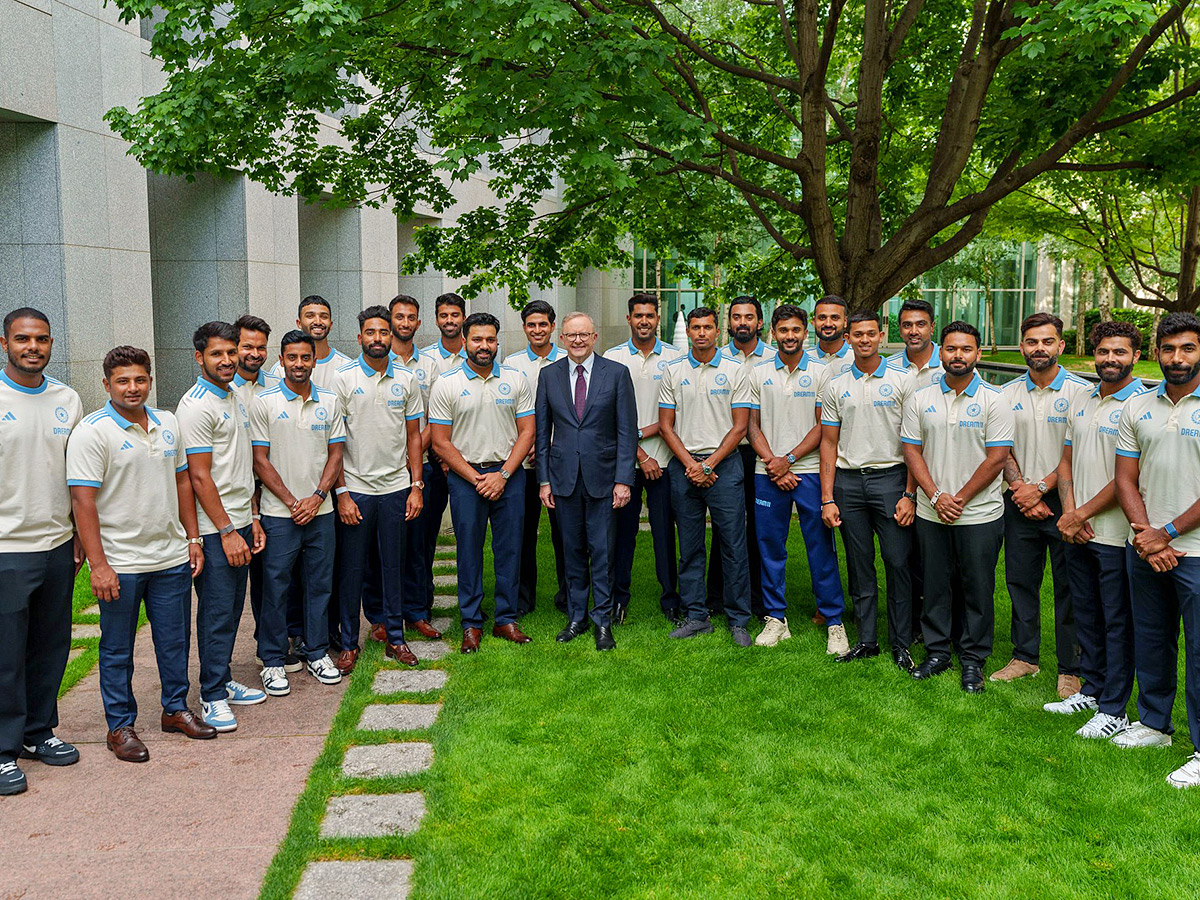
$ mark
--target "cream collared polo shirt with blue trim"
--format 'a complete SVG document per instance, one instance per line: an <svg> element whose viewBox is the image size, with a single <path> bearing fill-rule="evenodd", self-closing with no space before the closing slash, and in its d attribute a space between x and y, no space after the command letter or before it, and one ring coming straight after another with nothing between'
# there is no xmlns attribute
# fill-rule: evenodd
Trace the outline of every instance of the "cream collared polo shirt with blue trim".
<svg viewBox="0 0 1200 900"><path fill-rule="evenodd" d="M659 409L675 409L674 431L690 454L709 455L717 449L733 426L732 409L752 407L752 397L746 368L717 349L709 362L703 364L690 352L668 363L659 390Z"/></svg>
<svg viewBox="0 0 1200 900"><path fill-rule="evenodd" d="M389 494L409 488L412 480L408 468L407 443L407 421L421 421L424 410L421 392L414 373L408 368L394 364L390 359L382 372L375 372L361 354L358 359L340 368L334 377L334 386L345 422L345 446L343 465L345 486L353 492L370 495Z"/></svg>
<svg viewBox="0 0 1200 900"><path fill-rule="evenodd" d="M1068 427L1065 444L1072 447L1072 473L1076 505L1080 506L1093 498L1113 480L1120 419L1126 401L1146 391L1140 380L1136 378L1123 388L1106 397L1101 397L1099 384L1075 409ZM1121 506L1117 504L1089 519L1094 532L1093 542L1107 546L1122 547L1131 529Z"/></svg>
<svg viewBox="0 0 1200 900"><path fill-rule="evenodd" d="M74 530L70 497L66 481L66 451L69 434L82 417L82 404L76 392L58 380L45 376L39 388L27 388L11 380L5 372L0 371L0 478L4 482L0 495L0 552L45 552L56 548L72 538Z"/></svg>
<svg viewBox="0 0 1200 900"><path fill-rule="evenodd" d="M782 357L778 355L754 366L749 375L753 409L759 410L761 429L775 456L784 456L797 446L819 420L821 397L829 378L829 368L804 351L794 371L789 371ZM819 445L811 453L797 459L790 467L790 471L799 474L819 472ZM756 463L756 474L766 474L766 465L760 457Z"/></svg>
<svg viewBox="0 0 1200 900"><path fill-rule="evenodd" d="M333 390L333 380L337 371L343 366L352 361L351 357L331 346L329 354L325 357L316 361L311 375L311 381L321 387ZM279 381L283 381L285 377L282 361L277 361L268 373Z"/></svg>
<svg viewBox="0 0 1200 900"><path fill-rule="evenodd" d="M180 519L176 475L187 470L186 456L181 453L180 429L176 417L169 412L146 407L148 431L123 417L109 401L104 407L84 418L71 434L67 449L67 484L97 487L96 502L102 547L108 563L119 574L159 572L189 562L186 533Z"/></svg>
<svg viewBox="0 0 1200 900"><path fill-rule="evenodd" d="M428 356L428 382L430 391L440 376L462 364L466 358L465 345L458 351L453 353L445 349L440 338L436 342L419 350L421 356Z"/></svg>
<svg viewBox="0 0 1200 900"><path fill-rule="evenodd" d="M248 410L234 392L220 387L200 376L196 384L179 401L176 412L187 456L206 453L212 455L211 474L225 511L236 528L240 529L251 525L251 499L254 488L253 463L249 432ZM197 497L196 504L200 535L217 533L218 529L207 516Z"/></svg>
<svg viewBox="0 0 1200 900"><path fill-rule="evenodd" d="M998 388L983 381L977 371L965 389L958 394L945 382L929 385L915 392L905 404L901 438L902 442L920 447L923 458L937 489L956 494L971 478L983 463L990 447L1012 447L1014 427L1011 407ZM1004 514L1002 474L998 472L994 480L969 500L954 525L982 524L1000 519ZM924 491L918 489L916 514L925 521L942 523Z"/></svg>
<svg viewBox="0 0 1200 900"><path fill-rule="evenodd" d="M511 354L503 360L502 364L516 369L521 372L528 381L531 393L536 398L538 379L542 370L551 363L566 355L566 351L556 344L551 343L549 352L546 357L540 357L528 346L524 350ZM527 458L523 465L528 470L532 470L535 465L532 459Z"/></svg>
<svg viewBox="0 0 1200 900"><path fill-rule="evenodd" d="M431 389L429 416L430 423L451 426L451 442L469 464L488 464L505 462L511 452L517 437L517 420L534 414L534 397L526 377L517 369L495 363L485 376L480 376L464 361L461 365L444 373Z"/></svg>
<svg viewBox="0 0 1200 900"><path fill-rule="evenodd" d="M1125 402L1119 422L1116 455L1139 459L1138 485L1151 526L1162 528L1192 506L1200 495L1200 387L1174 404L1167 395L1165 381L1156 389L1133 395ZM1182 534L1171 541L1171 546L1194 555L1200 551L1200 528ZM1131 529L1126 538L1132 542L1133 534Z"/></svg>
<svg viewBox="0 0 1200 900"><path fill-rule="evenodd" d="M746 369L748 379L752 379L753 368L761 362L770 361L776 358L778 354L776 349L765 343L760 336L757 340L756 345L753 350L743 353L738 350L735 342L731 341L721 349L727 356L743 365ZM739 446L749 446L749 439L748 434L739 442Z"/></svg>
<svg viewBox="0 0 1200 900"><path fill-rule="evenodd" d="M407 361L394 351L389 351L389 359L392 363L401 365L411 370L415 376L421 392L423 407L421 426L423 431L427 423L427 414L430 387L432 383L432 376L430 368L430 359L427 353L423 353L420 349L414 346L412 355ZM428 461L428 453L423 451L422 458L423 463Z"/></svg>
<svg viewBox="0 0 1200 900"><path fill-rule="evenodd" d="M821 350L818 343L815 347L815 355L817 360L829 367L830 379L849 371L855 360L851 347L843 337L843 344L840 350L835 353L827 354Z"/></svg>
<svg viewBox="0 0 1200 900"><path fill-rule="evenodd" d="M277 386L283 379L279 376L273 375L260 369L254 381L247 381L239 372L235 374L231 387L248 410L254 397L268 389Z"/></svg>
<svg viewBox="0 0 1200 900"><path fill-rule="evenodd" d="M1060 463L1068 425L1075 409L1085 401L1093 388L1090 382L1059 366L1059 370L1047 388L1038 388L1027 373L1003 385L1002 389L1009 401L1014 414L1015 432L1013 455L1026 482L1036 483L1054 471Z"/></svg>
<svg viewBox="0 0 1200 900"><path fill-rule="evenodd" d="M658 339L650 353L643 355L631 339L610 349L603 354L604 358L620 363L628 369L633 383L638 417L638 428L643 429L658 422L658 396L663 374L669 362L680 355L679 349ZM673 456L660 436L656 435L640 440L639 447L662 467L666 467Z"/></svg>
<svg viewBox="0 0 1200 900"><path fill-rule="evenodd" d="M822 425L840 426L836 467L849 470L890 467L904 463L900 435L904 404L914 392L914 383L911 375L898 366L893 366L882 358L873 373L863 373L854 362L845 373L831 376L824 394L821 413Z"/></svg>
<svg viewBox="0 0 1200 900"><path fill-rule="evenodd" d="M309 497L318 486L328 458L328 445L346 441L346 432L340 403L333 389L311 384L308 399L292 391L285 381L264 391L252 400L250 407L250 430L252 446L267 447L270 462L290 492L298 499ZM259 507L263 515L290 519L291 509L264 485ZM333 512L332 490L318 507L317 516Z"/></svg>
<svg viewBox="0 0 1200 900"><path fill-rule="evenodd" d="M935 342L931 342L931 355L925 366L918 366L909 360L907 347L899 352L886 358L888 363L901 367L913 376L916 390L941 382L945 375L945 371L940 358L940 346Z"/></svg>

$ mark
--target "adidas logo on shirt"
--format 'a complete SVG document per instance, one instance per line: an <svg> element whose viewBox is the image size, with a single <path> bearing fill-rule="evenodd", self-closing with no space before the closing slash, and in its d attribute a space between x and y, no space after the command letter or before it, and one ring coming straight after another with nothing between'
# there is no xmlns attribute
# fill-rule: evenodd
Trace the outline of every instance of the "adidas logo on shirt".
<svg viewBox="0 0 1200 900"><path fill-rule="evenodd" d="M461 392L460 397L470 396L470 392L469 389L465 389Z"/></svg>
<svg viewBox="0 0 1200 900"><path fill-rule="evenodd" d="M353 394L358 395L365 394L364 390L360 387L356 387L353 392Z"/></svg>
<svg viewBox="0 0 1200 900"><path fill-rule="evenodd" d="M119 449L122 450L133 449L133 445L129 441L125 441Z"/></svg>
<svg viewBox="0 0 1200 900"><path fill-rule="evenodd" d="M1015 411L1023 410L1023 406L1021 402L1018 402L1013 408L1014 412Z"/></svg>
<svg viewBox="0 0 1200 900"><path fill-rule="evenodd" d="M851 392L847 389L841 396L841 398L847 398L851 396Z"/></svg>
<svg viewBox="0 0 1200 900"><path fill-rule="evenodd" d="M690 385L690 381L689 380L685 378L681 383L681 387L684 386Z"/></svg>
<svg viewBox="0 0 1200 900"><path fill-rule="evenodd" d="M1152 420L1152 415L1149 410L1140 417L1139 421L1143 421Z"/></svg>
<svg viewBox="0 0 1200 900"><path fill-rule="evenodd" d="M769 386L773 385L773 380L769 378L764 382L764 386Z"/></svg>
<svg viewBox="0 0 1200 900"><path fill-rule="evenodd" d="M230 416L228 412L224 412L222 417L226 420L230 419Z"/></svg>
<svg viewBox="0 0 1200 900"><path fill-rule="evenodd" d="M286 411L285 410L278 415L277 420L290 419Z"/></svg>
<svg viewBox="0 0 1200 900"><path fill-rule="evenodd" d="M2 420L5 421L15 421L16 417L13 412L9 411L4 416Z"/></svg>
<svg viewBox="0 0 1200 900"><path fill-rule="evenodd" d="M931 413L936 412L936 407L935 405L931 405L925 409L926 414L927 413Z"/></svg>

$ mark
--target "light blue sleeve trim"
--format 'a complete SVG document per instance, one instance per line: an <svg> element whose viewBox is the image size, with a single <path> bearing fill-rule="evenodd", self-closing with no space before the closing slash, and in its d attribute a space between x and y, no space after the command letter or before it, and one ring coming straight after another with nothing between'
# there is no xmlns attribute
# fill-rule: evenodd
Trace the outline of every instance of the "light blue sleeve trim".
<svg viewBox="0 0 1200 900"><path fill-rule="evenodd" d="M822 425L835 426L840 426L841 423L840 420L835 421L822 418L821 423Z"/></svg>
<svg viewBox="0 0 1200 900"><path fill-rule="evenodd" d="M429 421L430 424L448 425L452 425L452 420L446 419L440 419L430 418Z"/></svg>
<svg viewBox="0 0 1200 900"><path fill-rule="evenodd" d="M912 445L917 446L922 446L924 441L901 436L901 442L903 443Z"/></svg>
<svg viewBox="0 0 1200 900"><path fill-rule="evenodd" d="M1064 440L1064 446L1067 447L1073 446L1072 441L1070 438Z"/></svg>
<svg viewBox="0 0 1200 900"><path fill-rule="evenodd" d="M98 481L85 480L79 479L68 479L67 482L68 486L85 486L97 488L102 488L102 483Z"/></svg>
<svg viewBox="0 0 1200 900"><path fill-rule="evenodd" d="M1119 449L1115 450L1117 456L1128 458L1136 459L1140 458L1140 451L1130 451Z"/></svg>
<svg viewBox="0 0 1200 900"><path fill-rule="evenodd" d="M734 409L745 408L755 408L753 404L742 402L732 403L730 407Z"/></svg>
<svg viewBox="0 0 1200 900"><path fill-rule="evenodd" d="M1014 447L1014 442L1010 440L1006 441L990 441L992 442L985 441L985 448L998 447Z"/></svg>
<svg viewBox="0 0 1200 900"><path fill-rule="evenodd" d="M252 440L252 446L261 447L271 447L270 441L264 441Z"/></svg>
<svg viewBox="0 0 1200 900"><path fill-rule="evenodd" d="M753 410L761 410L761 404L755 404L751 403L753 404L748 404L749 408Z"/></svg>
<svg viewBox="0 0 1200 900"><path fill-rule="evenodd" d="M677 405L673 404L666 404L660 402L658 405L660 409L675 409Z"/></svg>
<svg viewBox="0 0 1200 900"><path fill-rule="evenodd" d="M213 448L210 445L205 447L190 447L185 449L185 455L189 455L205 453L212 453Z"/></svg>
<svg viewBox="0 0 1200 900"><path fill-rule="evenodd" d="M183 464L176 468L176 475L182 472L187 471L188 467L186 460Z"/></svg>
<svg viewBox="0 0 1200 900"><path fill-rule="evenodd" d="M408 421L418 420L422 418L423 414L417 414L415 415L409 415L405 417L407 422Z"/></svg>
<svg viewBox="0 0 1200 900"><path fill-rule="evenodd" d="M516 414L515 418L519 419L525 417L534 415L535 410L530 410L525 412Z"/></svg>
<svg viewBox="0 0 1200 900"><path fill-rule="evenodd" d="M346 441L346 436L342 436L333 438L328 441L329 444L342 443Z"/></svg>

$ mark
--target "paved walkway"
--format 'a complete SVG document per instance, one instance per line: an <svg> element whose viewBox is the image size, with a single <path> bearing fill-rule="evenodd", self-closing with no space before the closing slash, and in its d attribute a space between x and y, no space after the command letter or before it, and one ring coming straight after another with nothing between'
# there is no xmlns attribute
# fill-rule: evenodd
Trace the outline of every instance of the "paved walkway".
<svg viewBox="0 0 1200 900"><path fill-rule="evenodd" d="M33 761L21 761L30 783L26 794L0 799L0 821L6 842L0 864L0 899L110 898L127 894L145 900L186 897L254 898L289 823L291 810L322 747L345 688L321 686L304 671L291 675L292 695L251 707L234 707L240 729L206 742L160 732L158 681L149 626L139 631L133 684L139 707L139 733L150 749L151 760L143 765L118 762L104 745L106 731L95 670L61 700L59 736L79 746L82 760L75 766L54 769ZM233 677L249 685L260 685L248 602L233 657ZM193 630L191 705L199 712Z"/></svg>

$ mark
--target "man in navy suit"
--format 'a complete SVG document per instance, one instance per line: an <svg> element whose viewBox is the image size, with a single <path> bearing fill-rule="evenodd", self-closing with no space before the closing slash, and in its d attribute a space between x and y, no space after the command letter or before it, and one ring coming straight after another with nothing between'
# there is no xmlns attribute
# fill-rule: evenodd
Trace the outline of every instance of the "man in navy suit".
<svg viewBox="0 0 1200 900"><path fill-rule="evenodd" d="M541 499L545 507L556 510L563 538L568 598L568 623L556 640L566 643L588 630L588 596L591 589L597 650L615 649L611 628L613 610L612 583L616 517L613 511L628 504L634 482L638 431L636 401L628 368L592 352L598 336L590 316L576 312L563 318L561 338L568 355L544 368L538 380L535 405L537 466Z"/></svg>

